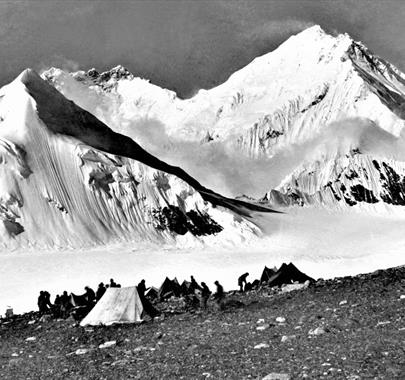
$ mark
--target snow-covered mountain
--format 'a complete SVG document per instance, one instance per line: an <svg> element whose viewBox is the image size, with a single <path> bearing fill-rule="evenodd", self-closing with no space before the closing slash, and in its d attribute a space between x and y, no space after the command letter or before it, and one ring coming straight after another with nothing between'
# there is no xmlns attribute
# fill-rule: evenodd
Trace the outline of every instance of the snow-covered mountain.
<svg viewBox="0 0 405 380"><path fill-rule="evenodd" d="M249 205L227 199L205 188L180 168L171 166L151 155L128 137L115 133L95 117L68 100L33 71L27 68L14 82L0 89L0 218L0 244L4 247L78 247L122 240L163 244L192 244L204 241L208 243L233 244L253 237L260 232L256 226L242 216L248 214Z"/></svg>
<svg viewBox="0 0 405 380"><path fill-rule="evenodd" d="M161 88L133 75L120 66L101 74L93 69L87 72L66 73L55 68L43 73L44 77L65 95L106 122L114 129L130 136L137 135L152 152L159 148L176 164L186 162L185 167L200 180L204 179L213 187L223 188L229 185L231 195L249 192L256 197L268 193L262 200L283 205L316 203L342 206L383 202L392 205L402 204L397 198L405 197L403 191L402 138L401 134L405 124L405 75L392 65L373 55L361 42L356 42L346 34L335 36L326 33L318 26L314 26L290 38L274 51L257 58L245 67L235 73L223 84L210 90L201 90L189 99L181 100L174 92ZM207 152L204 158L215 156L217 160L213 165L225 183L215 183L199 166L203 152ZM187 155L175 155L180 150L186 151Z"/></svg>

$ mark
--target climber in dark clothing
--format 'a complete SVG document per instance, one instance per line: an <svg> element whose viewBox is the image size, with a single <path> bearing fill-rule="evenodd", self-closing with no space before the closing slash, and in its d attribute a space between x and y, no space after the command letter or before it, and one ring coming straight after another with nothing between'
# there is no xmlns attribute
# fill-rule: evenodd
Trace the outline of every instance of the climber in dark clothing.
<svg viewBox="0 0 405 380"><path fill-rule="evenodd" d="M189 288L192 293L196 292L195 291L195 290L199 290L202 291L202 287L198 284L193 276L191 276L190 279L191 279L190 288Z"/></svg>
<svg viewBox="0 0 405 380"><path fill-rule="evenodd" d="M211 294L211 292L205 282L202 282L201 285L202 290L201 293L200 305L201 309L206 309L208 300Z"/></svg>
<svg viewBox="0 0 405 380"><path fill-rule="evenodd" d="M56 295L54 302L54 304L52 310L53 314L55 318L60 318L61 316L61 303L60 296L58 295Z"/></svg>
<svg viewBox="0 0 405 380"><path fill-rule="evenodd" d="M43 294L44 294L44 298L46 305L48 308L52 308L53 305L52 304L50 300L50 293L46 291L44 291Z"/></svg>
<svg viewBox="0 0 405 380"><path fill-rule="evenodd" d="M142 279L137 286L137 290L139 295L141 299L145 297L146 288L145 284L145 280L143 279Z"/></svg>
<svg viewBox="0 0 405 380"><path fill-rule="evenodd" d="M106 289L103 283L100 283L96 292L96 301L99 301L104 294L106 290Z"/></svg>
<svg viewBox="0 0 405 380"><path fill-rule="evenodd" d="M66 291L64 291L62 295L61 297L60 295L61 314L62 318L66 318L68 316L68 312L72 307L71 303L70 302L70 298Z"/></svg>
<svg viewBox="0 0 405 380"><path fill-rule="evenodd" d="M113 279L110 279L110 287L112 288L117 287L117 285Z"/></svg>
<svg viewBox="0 0 405 380"><path fill-rule="evenodd" d="M61 303L60 296L58 295L57 294L54 301L54 305L60 305Z"/></svg>
<svg viewBox="0 0 405 380"><path fill-rule="evenodd" d="M155 317L159 315L160 313L145 296L146 288L145 284L145 280L141 280L137 287L138 294L141 302L143 306L144 312L150 316L152 320L153 321Z"/></svg>
<svg viewBox="0 0 405 380"><path fill-rule="evenodd" d="M244 290L244 285L248 284L247 283L247 280L246 280L249 275L249 273L247 272L245 273L238 278L238 285L240 288L240 292L243 292Z"/></svg>
<svg viewBox="0 0 405 380"><path fill-rule="evenodd" d="M38 303L39 312L42 314L46 313L49 310L47 304L46 296L44 291L40 291L40 294L38 298Z"/></svg>
<svg viewBox="0 0 405 380"><path fill-rule="evenodd" d="M95 293L90 287L86 286L85 289L85 295L87 303L87 304L92 305L94 304L96 297Z"/></svg>
<svg viewBox="0 0 405 380"><path fill-rule="evenodd" d="M215 299L218 306L222 311L223 307L225 296L223 288L221 284L217 281L213 282L216 286L216 293L214 293L213 298Z"/></svg>

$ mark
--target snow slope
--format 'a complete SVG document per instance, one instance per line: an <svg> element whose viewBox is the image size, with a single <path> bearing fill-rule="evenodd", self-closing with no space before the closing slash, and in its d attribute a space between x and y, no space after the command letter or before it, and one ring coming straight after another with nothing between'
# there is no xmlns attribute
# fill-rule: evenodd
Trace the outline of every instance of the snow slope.
<svg viewBox="0 0 405 380"><path fill-rule="evenodd" d="M285 182L298 172L312 172L314 166L319 167L320 183L334 182L334 178L324 179L332 160L342 160L354 150L360 150L359 132L368 137L376 133L390 138L396 153L400 151L398 142L405 124L405 76L389 63L375 56L363 45L346 34L335 36L327 34L318 26L314 26L291 37L274 51L257 58L245 67L236 72L223 84L210 90L201 90L189 99L179 99L174 92L161 88L133 75L120 66L100 75L93 69L88 72L67 73L55 68L42 73L45 78L68 97L106 122L115 130L137 138L149 149L176 164L184 166L188 172L213 188L234 196L244 193L259 197L274 188L281 192L286 191ZM384 150L367 150L371 160L388 158L398 162L402 160L401 154L393 155L389 148ZM326 134L336 143L333 147L324 144ZM199 163L203 159L209 169L201 169ZM219 179L212 176L213 169L219 173ZM307 192L307 188L296 188L296 191ZM337 153L332 159L330 149ZM314 158L313 151L320 151ZM326 194L322 199L331 198ZM332 204L338 200L334 196Z"/></svg>
<svg viewBox="0 0 405 380"><path fill-rule="evenodd" d="M176 244L180 246L206 243L213 244L232 244L252 238L259 234L258 228L241 215L248 215L250 206L227 199L205 188L181 169L168 165L148 153L130 138L115 133L95 117L68 100L33 71L28 68L13 82L0 90L0 225L0 244L4 249L31 247L74 248L116 241L128 240L140 243Z"/></svg>
<svg viewBox="0 0 405 380"><path fill-rule="evenodd" d="M178 278L180 282L193 274L197 281L205 281L211 289L215 288L213 282L218 279L227 290L238 288L237 277L248 270L250 280L260 277L263 266L274 267L292 261L298 268L314 278L353 275L404 264L405 239L402 232L405 227L405 217L356 214L349 209L331 213L307 208L295 208L284 214L268 214L256 215L255 219L268 238L263 238L252 244L238 244L230 249L206 246L182 249L157 246L152 247L136 245L130 243L111 244L90 249L78 249L60 252L49 250L2 253L0 271L0 314L4 314L7 305L13 306L16 312L37 309L36 301L40 290L46 289L54 296L66 290L82 295L86 284L94 289L101 281L106 282L113 278L124 286L134 286L142 279L146 279L147 286L160 286L166 276Z"/></svg>

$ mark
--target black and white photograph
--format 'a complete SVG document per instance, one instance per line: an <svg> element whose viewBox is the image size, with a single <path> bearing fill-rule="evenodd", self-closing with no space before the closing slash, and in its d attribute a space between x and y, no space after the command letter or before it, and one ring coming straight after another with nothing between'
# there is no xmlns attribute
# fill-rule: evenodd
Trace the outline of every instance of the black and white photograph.
<svg viewBox="0 0 405 380"><path fill-rule="evenodd" d="M298 379L405 380L405 0L0 0L0 380L77 379L293 380Z"/></svg>

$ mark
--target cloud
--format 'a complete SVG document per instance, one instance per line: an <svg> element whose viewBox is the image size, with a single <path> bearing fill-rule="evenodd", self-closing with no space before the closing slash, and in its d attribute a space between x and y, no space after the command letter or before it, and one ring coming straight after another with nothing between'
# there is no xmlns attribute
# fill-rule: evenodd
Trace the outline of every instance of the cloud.
<svg viewBox="0 0 405 380"><path fill-rule="evenodd" d="M272 41L276 38L288 36L302 31L314 25L314 23L296 19L287 19L283 20L273 20L265 22L254 28L249 30L246 34L246 37L250 40L254 42Z"/></svg>
<svg viewBox="0 0 405 380"><path fill-rule="evenodd" d="M61 69L66 72L74 72L79 70L81 65L77 62L71 59L66 58L61 55L53 55L55 56L48 58L47 63L41 62L35 69L41 74L45 71L52 67L58 68Z"/></svg>

